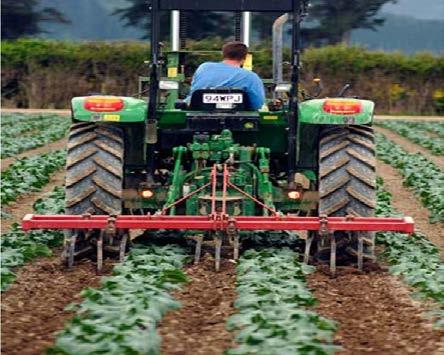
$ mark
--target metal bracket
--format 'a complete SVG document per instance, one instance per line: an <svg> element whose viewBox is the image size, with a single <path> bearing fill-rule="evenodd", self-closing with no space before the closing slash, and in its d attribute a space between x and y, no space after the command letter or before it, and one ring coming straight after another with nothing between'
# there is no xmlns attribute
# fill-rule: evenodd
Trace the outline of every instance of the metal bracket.
<svg viewBox="0 0 444 355"><path fill-rule="evenodd" d="M328 222L328 216L323 214L319 216L320 219L319 224L320 222L319 235L322 237L328 237L331 233L329 229Z"/></svg>
<svg viewBox="0 0 444 355"><path fill-rule="evenodd" d="M107 224L105 230L106 234L110 236L114 236L116 233L116 222L117 216L115 215L110 215L108 219L107 220Z"/></svg>

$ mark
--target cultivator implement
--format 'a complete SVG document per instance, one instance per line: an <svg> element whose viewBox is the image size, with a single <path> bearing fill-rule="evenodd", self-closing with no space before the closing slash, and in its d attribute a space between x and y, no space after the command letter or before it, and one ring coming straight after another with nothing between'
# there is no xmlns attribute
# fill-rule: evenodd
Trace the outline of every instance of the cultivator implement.
<svg viewBox="0 0 444 355"><path fill-rule="evenodd" d="M228 239L233 251L234 260L239 257L240 231L309 231L305 244L304 261L308 264L313 237L329 238L331 247L330 260L330 269L334 274L336 267L336 246L337 232L345 232L357 236L358 244L357 263L360 270L363 266L363 243L362 232L389 231L408 233L413 233L414 223L410 217L394 218L356 217L355 216L337 217L318 216L314 217L304 217L281 213L241 189L230 181L230 173L227 165L215 164L212 169L210 182L166 206L156 214L111 216L107 215L26 215L22 222L22 230L43 229L57 229L74 231L65 243L65 251L68 266L72 266L76 255L83 250L76 252L76 238L81 234L87 236L83 240L94 239L94 244L97 249L97 268L101 270L104 250L117 252L121 261L124 257L130 230L149 230L192 231L195 235L195 262L199 261L202 248L203 232L209 232L213 237L215 253L215 268L219 271L223 238ZM206 188L211 189L211 213L202 216L190 215L174 215L168 214L172 209ZM237 193L254 202L262 208L263 216L230 216L227 212L227 201L229 197L229 191ZM85 248L91 248L90 244Z"/></svg>

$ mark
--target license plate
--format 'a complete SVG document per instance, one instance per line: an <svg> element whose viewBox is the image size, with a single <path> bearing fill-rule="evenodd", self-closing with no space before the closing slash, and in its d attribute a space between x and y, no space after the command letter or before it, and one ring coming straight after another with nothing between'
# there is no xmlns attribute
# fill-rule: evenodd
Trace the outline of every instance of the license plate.
<svg viewBox="0 0 444 355"><path fill-rule="evenodd" d="M207 94L203 94L203 103L208 104L242 104L243 102L243 95L241 94L216 94L211 93Z"/></svg>

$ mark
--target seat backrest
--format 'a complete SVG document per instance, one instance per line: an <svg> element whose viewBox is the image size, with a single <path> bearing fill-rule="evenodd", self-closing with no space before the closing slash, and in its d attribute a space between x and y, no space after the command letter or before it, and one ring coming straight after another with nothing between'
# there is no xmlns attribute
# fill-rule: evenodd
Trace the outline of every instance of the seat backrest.
<svg viewBox="0 0 444 355"><path fill-rule="evenodd" d="M199 89L193 92L190 102L190 110L209 111L246 111L251 110L250 101L248 95L244 90L237 88L219 88Z"/></svg>

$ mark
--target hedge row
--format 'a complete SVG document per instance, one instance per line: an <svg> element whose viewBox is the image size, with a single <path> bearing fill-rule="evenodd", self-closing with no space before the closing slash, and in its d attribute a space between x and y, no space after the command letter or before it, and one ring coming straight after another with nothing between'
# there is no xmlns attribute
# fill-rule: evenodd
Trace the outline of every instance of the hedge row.
<svg viewBox="0 0 444 355"><path fill-rule="evenodd" d="M4 106L43 108L66 108L71 97L96 92L129 95L137 92L137 76L146 75L148 68L144 62L149 56L149 45L142 42L92 42L84 43L62 42L28 39L23 39L16 41L2 41L2 102ZM305 51L302 58L302 78L308 88L312 87L311 80L315 77L322 77L325 88L324 95L335 95L345 83L351 83L354 87L350 94L372 99L376 101L379 112L433 114L440 110L442 104L444 88L444 55L436 56L426 53L409 56L397 53L372 52L359 47L334 46L336 47L310 48ZM205 49L215 51L199 55L191 54L187 56L186 74L190 77L198 64L206 60L218 60L222 39L214 39L188 43L188 49L193 50ZM264 78L271 77L272 59L269 42L254 48L256 52L254 58L255 70ZM283 57L286 62L289 58L288 49ZM289 67L284 65L286 75Z"/></svg>

